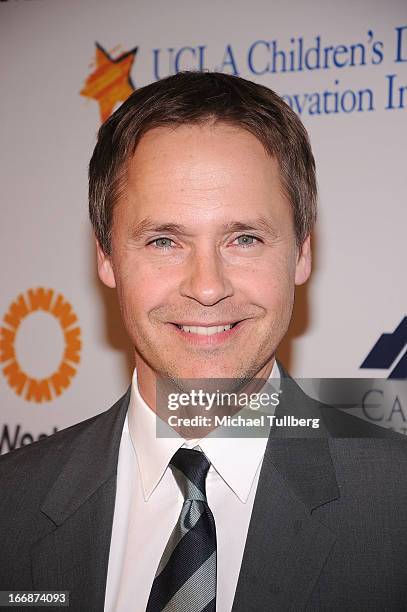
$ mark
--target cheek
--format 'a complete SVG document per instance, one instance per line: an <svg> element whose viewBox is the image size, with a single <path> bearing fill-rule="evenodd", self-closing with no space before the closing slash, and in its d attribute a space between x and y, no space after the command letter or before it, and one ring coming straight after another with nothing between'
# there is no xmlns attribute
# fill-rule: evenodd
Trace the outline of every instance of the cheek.
<svg viewBox="0 0 407 612"><path fill-rule="evenodd" d="M173 292L177 285L173 277L159 267L152 269L145 265L141 265L138 261L133 264L129 264L122 268L122 273L117 284L118 298L120 302L122 311L127 320L136 318L141 320L146 317L151 310L167 303L169 298Z"/></svg>
<svg viewBox="0 0 407 612"><path fill-rule="evenodd" d="M263 308L267 315L274 319L279 319L287 310L287 312L291 311L294 299L294 289L290 284L273 283L272 281L263 283L261 288L257 291L252 291L250 294L250 301Z"/></svg>
<svg viewBox="0 0 407 612"><path fill-rule="evenodd" d="M292 300L294 293L295 267L295 260L289 253L263 262L258 261L256 266L249 270L243 275L237 275L235 279L235 286L238 287L255 302L264 307L275 304Z"/></svg>

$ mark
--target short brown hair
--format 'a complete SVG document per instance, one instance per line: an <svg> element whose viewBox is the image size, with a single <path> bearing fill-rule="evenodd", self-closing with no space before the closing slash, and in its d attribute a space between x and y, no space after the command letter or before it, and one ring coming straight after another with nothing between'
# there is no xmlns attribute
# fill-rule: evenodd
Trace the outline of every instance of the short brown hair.
<svg viewBox="0 0 407 612"><path fill-rule="evenodd" d="M300 246L311 231L316 218L317 189L315 173L315 164L307 132L294 111L274 92L266 87L236 76L213 72L186 71L163 79L136 90L99 129L97 142L89 166L89 213L95 234L104 252L109 255L111 251L111 231L114 205L124 190L127 166L142 136L151 129L170 125L199 124L211 121L233 124L247 130L260 140L268 154L275 156L279 164L283 186L293 208L297 244Z"/></svg>

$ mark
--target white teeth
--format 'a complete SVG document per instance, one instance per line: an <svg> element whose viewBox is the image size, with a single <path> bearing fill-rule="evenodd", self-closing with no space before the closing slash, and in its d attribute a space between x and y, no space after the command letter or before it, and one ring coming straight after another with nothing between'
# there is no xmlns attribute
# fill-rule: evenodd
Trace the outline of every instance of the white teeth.
<svg viewBox="0 0 407 612"><path fill-rule="evenodd" d="M191 326L180 326L182 330L186 332L193 333L201 335L211 335L225 331L226 331L232 328L232 323L224 326L203 327Z"/></svg>

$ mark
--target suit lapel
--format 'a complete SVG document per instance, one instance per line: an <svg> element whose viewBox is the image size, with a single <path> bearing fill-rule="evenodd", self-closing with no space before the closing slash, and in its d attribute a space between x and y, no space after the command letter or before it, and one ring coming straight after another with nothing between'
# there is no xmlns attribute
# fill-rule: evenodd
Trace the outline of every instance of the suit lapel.
<svg viewBox="0 0 407 612"><path fill-rule="evenodd" d="M103 610L115 499L117 462L122 430L130 395L130 390L108 411L99 415L86 424L74 441L64 466L40 509L49 521L49 533L33 545L31 553L33 589L69 590L71 608L77 610Z"/></svg>
<svg viewBox="0 0 407 612"><path fill-rule="evenodd" d="M339 498L339 491L330 452L327 431L323 427L319 430L302 429L285 431L271 430L262 465L232 612L257 612L261 610L288 610L297 611L304 608L336 538L335 534L320 522L312 512L315 508ZM317 404L302 393L292 380L287 378L288 385L284 383L286 373L282 372L283 398L275 416L288 414L306 418L318 418Z"/></svg>

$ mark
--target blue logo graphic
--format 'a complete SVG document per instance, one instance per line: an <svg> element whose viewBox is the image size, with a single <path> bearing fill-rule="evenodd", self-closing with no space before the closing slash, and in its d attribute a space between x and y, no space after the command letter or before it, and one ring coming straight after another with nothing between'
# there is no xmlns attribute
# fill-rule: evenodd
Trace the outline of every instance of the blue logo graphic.
<svg viewBox="0 0 407 612"><path fill-rule="evenodd" d="M399 355L404 351L404 353L390 373L388 379L407 379L407 350L405 350L407 346L407 315L402 320L393 333L385 333L381 335L359 368L366 369L389 369L396 360Z"/></svg>

